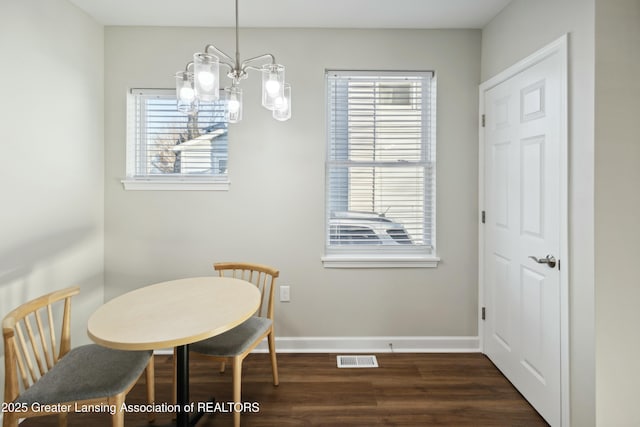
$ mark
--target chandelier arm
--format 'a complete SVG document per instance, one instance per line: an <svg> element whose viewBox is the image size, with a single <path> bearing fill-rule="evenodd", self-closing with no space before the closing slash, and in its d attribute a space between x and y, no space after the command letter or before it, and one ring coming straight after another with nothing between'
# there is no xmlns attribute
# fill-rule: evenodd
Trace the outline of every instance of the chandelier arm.
<svg viewBox="0 0 640 427"><path fill-rule="evenodd" d="M263 60L267 58L271 58L271 64L276 64L275 56L269 53L261 55L246 60L241 63L241 69L243 72L248 69L256 70L260 71L261 68L254 66L250 65L251 63Z"/></svg>
<svg viewBox="0 0 640 427"><path fill-rule="evenodd" d="M215 46L211 44L209 44L205 47L204 52L208 54L210 49L214 51L216 53L220 55L225 59L228 60L228 63L233 64L234 61L231 57L219 49ZM227 63L226 62L222 62L225 63ZM232 67L233 69L233 65L232 65Z"/></svg>
<svg viewBox="0 0 640 427"><path fill-rule="evenodd" d="M261 67L253 66L246 66L242 69L245 74L247 74L246 71L249 70L257 71L261 72L262 70L262 68Z"/></svg>
<svg viewBox="0 0 640 427"><path fill-rule="evenodd" d="M194 63L195 62L191 61L187 63L185 67L185 71L188 72L193 71L194 65Z"/></svg>
<svg viewBox="0 0 640 427"><path fill-rule="evenodd" d="M267 53L262 55L247 59L241 63L241 67L243 68L249 64L266 58L270 58L271 59L271 63L274 64L276 63L275 56L269 53Z"/></svg>

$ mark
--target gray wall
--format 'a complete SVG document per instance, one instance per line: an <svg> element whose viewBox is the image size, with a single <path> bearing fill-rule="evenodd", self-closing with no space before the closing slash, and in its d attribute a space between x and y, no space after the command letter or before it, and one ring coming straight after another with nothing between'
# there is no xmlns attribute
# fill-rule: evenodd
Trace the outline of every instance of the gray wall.
<svg viewBox="0 0 640 427"><path fill-rule="evenodd" d="M39 295L72 285L81 285L81 294L74 300L72 345L88 342L85 329L88 316L103 300L103 212L104 194L103 187L103 28L65 0L3 0L0 4L0 44L2 95L0 106L0 140L2 164L0 170L0 318L13 308ZM0 360L0 382L4 383L4 361Z"/></svg>
<svg viewBox="0 0 640 427"><path fill-rule="evenodd" d="M594 268L594 43L595 0L541 0L535 1L515 0L482 30L482 81L487 79L566 33L569 33L569 189L570 312L571 414L572 425L584 427L594 425L595 417Z"/></svg>
<svg viewBox="0 0 640 427"><path fill-rule="evenodd" d="M280 284L291 284L291 303L276 304L278 337L477 336L477 123L478 103L477 88L480 81L480 30L391 31L387 30L241 29L241 52L243 59L270 51L286 66L287 79L293 87L293 119L284 123L273 121L269 113L259 106L260 76L252 73L243 83L245 112L243 122L230 127L229 169L232 184L230 192L196 192L124 191L120 182L125 173L125 97L128 87L173 87L173 73L182 69L192 54L212 42L231 54L235 53L232 29L121 27L105 28L105 299L154 282L187 276L212 274L211 264L216 261L243 260L271 264L281 269ZM438 254L443 260L436 269L324 269L321 263L323 240L325 133L324 68L436 70L438 82L437 175Z"/></svg>
<svg viewBox="0 0 640 427"><path fill-rule="evenodd" d="M595 182L595 227L596 339L596 424L603 426L640 426L640 413L638 409L637 388L640 377L638 358L640 343L639 324L640 278L637 267L640 254L640 189L640 82L637 77L640 70L640 0L596 0L596 35Z"/></svg>
<svg viewBox="0 0 640 427"><path fill-rule="evenodd" d="M285 64L294 92L294 118L288 123L275 123L258 105L259 77L253 74L245 83L245 122L232 127L230 158L232 189L228 192L124 192L119 181L124 175L125 94L128 87L171 87L173 74L205 43L213 41L233 53L232 30L168 28L108 28L104 29L64 0L4 0L0 5L0 78L5 84L0 110L2 138L0 233L0 316L30 298L74 283L84 288L74 307L74 343L87 342L84 329L88 315L103 299L103 270L106 274L105 299L155 281L196 274L211 274L210 262L245 258L276 265L282 269L282 282L292 286L292 303L278 305L278 335L293 337L320 336L472 336L477 334L477 84L562 35L570 34L570 134L571 390L572 425L638 425L634 396L638 373L633 355L639 351L634 326L640 318L630 301L638 301L637 275L630 269L638 254L638 149L638 0L514 1L482 31L457 31L241 30L242 57L271 51ZM323 72L324 68L433 69L438 73L438 251L443 260L438 269L364 270L329 270L321 268L324 185L324 95Z"/></svg>

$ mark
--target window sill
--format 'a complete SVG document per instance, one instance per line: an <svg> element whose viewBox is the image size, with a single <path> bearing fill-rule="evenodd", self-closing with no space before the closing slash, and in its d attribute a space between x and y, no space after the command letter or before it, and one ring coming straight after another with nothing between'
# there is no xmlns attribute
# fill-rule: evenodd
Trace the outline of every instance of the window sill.
<svg viewBox="0 0 640 427"><path fill-rule="evenodd" d="M230 187L230 180L204 180L182 179L165 179L157 180L128 178L121 181L125 190L137 190L160 191L228 191Z"/></svg>
<svg viewBox="0 0 640 427"><path fill-rule="evenodd" d="M436 268L441 258L431 255L393 255L387 254L369 255L331 254L321 258L324 268Z"/></svg>

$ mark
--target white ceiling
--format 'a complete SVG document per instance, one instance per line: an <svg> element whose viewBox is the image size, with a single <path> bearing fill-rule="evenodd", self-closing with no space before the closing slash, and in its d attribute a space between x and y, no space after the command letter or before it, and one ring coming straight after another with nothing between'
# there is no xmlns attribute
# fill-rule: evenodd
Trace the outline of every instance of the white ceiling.
<svg viewBox="0 0 640 427"><path fill-rule="evenodd" d="M512 0L239 0L239 27L322 28L482 28ZM235 4L232 0L69 0L104 25L181 26L200 26L233 27L235 23Z"/></svg>

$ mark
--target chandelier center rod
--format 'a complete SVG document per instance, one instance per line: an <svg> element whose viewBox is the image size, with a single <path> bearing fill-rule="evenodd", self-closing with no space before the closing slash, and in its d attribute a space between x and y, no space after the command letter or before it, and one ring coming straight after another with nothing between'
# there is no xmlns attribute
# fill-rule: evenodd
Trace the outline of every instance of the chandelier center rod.
<svg viewBox="0 0 640 427"><path fill-rule="evenodd" d="M235 66L236 70L240 70L240 62L239 39L239 10L238 1L240 0L235 0L235 28L236 48L235 59L236 63Z"/></svg>

